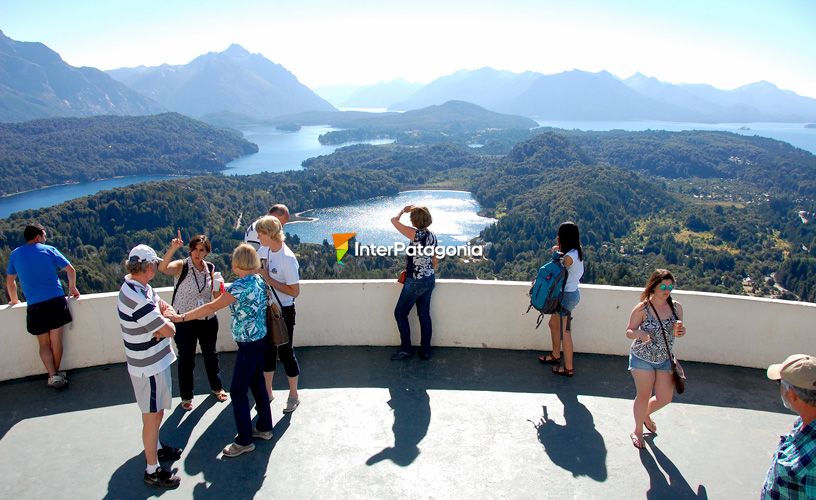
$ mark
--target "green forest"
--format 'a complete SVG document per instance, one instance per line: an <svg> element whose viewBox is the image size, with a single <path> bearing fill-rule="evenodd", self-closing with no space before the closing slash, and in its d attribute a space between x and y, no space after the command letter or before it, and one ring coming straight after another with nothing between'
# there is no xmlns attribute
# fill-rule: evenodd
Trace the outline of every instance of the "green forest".
<svg viewBox="0 0 816 500"><path fill-rule="evenodd" d="M816 229L799 217L799 211L815 212L816 188L812 182L816 156L779 141L720 132L586 132L540 129L498 154L458 143L367 145L347 146L330 155L306 160L303 171L233 177L205 176L124 187L46 209L20 213L0 222L0 262L6 262L8 253L22 242L22 228L29 219L43 223L49 229L49 241L62 250L77 267L80 290L84 293L115 290L121 282L123 261L131 245L147 243L163 252L178 227L186 237L202 231L214 241L212 260L225 271L232 248L241 240L245 226L275 203L286 203L292 212L344 204L407 189L443 187L470 190L486 214L499 219L474 240L487 246L485 259L444 258L439 271L440 278L529 280L549 256L559 223L573 219L581 229L586 258L585 283L641 286L654 267L673 269L680 288L734 294L775 295L794 300L816 301ZM394 278L402 265L399 258L345 257L343 266L337 266L332 245L303 244L291 237L288 243L299 256L302 278ZM170 284L164 277L157 284Z"/></svg>
<svg viewBox="0 0 816 500"><path fill-rule="evenodd" d="M214 127L176 113L166 113L161 115L124 117L116 116L102 116L87 118L57 118L36 120L22 123L0 123L0 196L53 185L89 181L114 177L151 174L194 175L216 172L224 169L227 163L238 157L257 152L257 146L243 139L239 132Z"/></svg>

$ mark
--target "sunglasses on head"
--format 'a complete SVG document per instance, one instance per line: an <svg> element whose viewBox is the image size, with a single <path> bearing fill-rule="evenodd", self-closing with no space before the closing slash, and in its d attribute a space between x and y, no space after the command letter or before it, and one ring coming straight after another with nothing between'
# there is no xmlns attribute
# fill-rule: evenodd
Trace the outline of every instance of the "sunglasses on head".
<svg viewBox="0 0 816 500"><path fill-rule="evenodd" d="M662 291L667 291L665 290L672 291L674 287L674 285L672 284L667 285L665 284L661 284L660 283L659 288Z"/></svg>

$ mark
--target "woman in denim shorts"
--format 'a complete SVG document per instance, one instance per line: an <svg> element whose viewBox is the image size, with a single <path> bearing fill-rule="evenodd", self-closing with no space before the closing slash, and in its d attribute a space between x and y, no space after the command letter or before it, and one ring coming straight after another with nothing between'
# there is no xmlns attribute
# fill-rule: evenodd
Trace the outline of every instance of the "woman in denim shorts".
<svg viewBox="0 0 816 500"><path fill-rule="evenodd" d="M685 328L682 324L683 309L679 303L672 300L670 295L674 287L675 281L670 271L663 269L656 269L651 275L640 297L641 301L636 305L631 314L626 332L626 337L632 340L629 357L629 368L636 386L636 395L633 405L635 424L634 430L630 435L633 445L640 450L644 447L643 436L643 426L651 433L656 433L656 425L649 415L671 402L674 390L674 385L670 355L665 343L672 347L675 337L682 337L685 333Z"/></svg>
<svg viewBox="0 0 816 500"><path fill-rule="evenodd" d="M556 238L556 245L552 248L553 252L559 252L563 263L567 270L567 277L564 287L564 292L557 313L551 315L548 325L550 330L552 343L552 353L537 357L541 363L557 365L552 368L552 372L557 375L570 377L574 376L572 331L571 327L572 313L580 300L579 284L584 271L584 254L581 246L578 226L574 222L568 221L560 225ZM563 328L563 364L561 363L562 335Z"/></svg>

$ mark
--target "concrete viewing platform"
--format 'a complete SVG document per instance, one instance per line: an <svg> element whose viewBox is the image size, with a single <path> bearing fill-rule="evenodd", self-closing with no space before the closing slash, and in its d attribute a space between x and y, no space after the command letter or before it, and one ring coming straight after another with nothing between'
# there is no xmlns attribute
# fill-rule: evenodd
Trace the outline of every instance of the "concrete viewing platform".
<svg viewBox="0 0 816 500"><path fill-rule="evenodd" d="M273 410L276 437L270 442L256 440L256 451L236 458L221 458L220 450L233 439L235 429L230 403L218 403L209 393L201 357L197 358L195 408L189 413L179 409L178 386L174 367L174 408L166 414L161 433L162 440L185 449L180 460L172 464L183 481L177 490L162 490L144 485L140 414L123 363L70 370L70 386L59 392L47 388L43 375L0 383L0 467L6 477L0 486L1 498L258 498L593 498L616 499L659 498L757 498L779 435L789 431L795 416L782 408L777 385L765 378L764 370L687 361L688 391L654 416L659 431L641 452L631 445L633 383L623 355L577 354L575 378L557 377L534 359L540 351L437 347L432 360L389 361L390 347L297 347L302 371L299 409L284 417L286 379L282 372L276 377ZM223 379L228 386L236 353L220 354Z"/></svg>

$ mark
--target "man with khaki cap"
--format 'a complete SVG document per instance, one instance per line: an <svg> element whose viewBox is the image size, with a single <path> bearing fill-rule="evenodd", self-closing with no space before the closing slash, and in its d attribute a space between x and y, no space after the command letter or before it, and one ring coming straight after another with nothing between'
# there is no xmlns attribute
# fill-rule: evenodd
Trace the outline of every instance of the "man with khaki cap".
<svg viewBox="0 0 816 500"><path fill-rule="evenodd" d="M761 499L816 499L816 357L803 354L790 355L783 363L771 365L767 371L768 378L779 382L782 401L785 407L798 414L799 418L794 423L793 430L781 438L765 480L761 494Z"/></svg>

